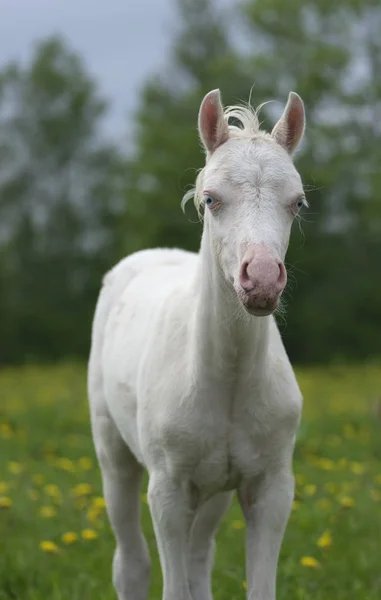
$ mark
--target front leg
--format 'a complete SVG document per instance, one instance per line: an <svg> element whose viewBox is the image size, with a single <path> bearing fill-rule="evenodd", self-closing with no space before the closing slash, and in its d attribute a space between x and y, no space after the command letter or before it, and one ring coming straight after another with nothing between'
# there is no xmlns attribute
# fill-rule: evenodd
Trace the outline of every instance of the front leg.
<svg viewBox="0 0 381 600"><path fill-rule="evenodd" d="M258 479L244 482L238 492L239 499L245 518L247 531L246 536L246 572L249 600L276 600L276 573L280 549L284 534L291 510L294 493L294 478L291 472L285 468L284 469L266 473Z"/></svg>
<svg viewBox="0 0 381 600"><path fill-rule="evenodd" d="M189 534L194 517L197 504L197 499L190 485L186 482L176 481L165 472L150 474L148 490L148 500L151 512L159 553L163 577L163 600L192 600L188 580L187 566Z"/></svg>

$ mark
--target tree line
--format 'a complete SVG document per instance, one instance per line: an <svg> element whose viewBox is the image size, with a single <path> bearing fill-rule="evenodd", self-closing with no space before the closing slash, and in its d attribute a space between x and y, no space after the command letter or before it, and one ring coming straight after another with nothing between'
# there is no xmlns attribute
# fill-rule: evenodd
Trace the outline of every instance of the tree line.
<svg viewBox="0 0 381 600"><path fill-rule="evenodd" d="M225 105L250 98L255 105L274 98L277 102L265 105L260 114L265 127L270 128L281 112L290 90L297 91L305 101L307 117L306 138L296 160L311 208L303 214L301 226L295 225L287 258L291 282L286 295L287 317L279 323L290 357L299 363L363 360L380 354L381 301L381 202L378 195L381 188L381 36L381 6L372 0L341 0L334 6L326 0L246 0L225 11L216 0L178 0L178 25L167 67L147 80L140 94L134 121L125 127L133 151L128 153L115 142L106 141L100 131L108 107L80 57L61 38L49 38L38 43L27 65L9 64L0 72L0 364L87 357L92 316L103 274L124 255L145 247L178 246L197 251L202 227L189 204L185 217L180 208L181 197L193 182L203 160L195 128L199 103L206 92L219 86Z"/></svg>

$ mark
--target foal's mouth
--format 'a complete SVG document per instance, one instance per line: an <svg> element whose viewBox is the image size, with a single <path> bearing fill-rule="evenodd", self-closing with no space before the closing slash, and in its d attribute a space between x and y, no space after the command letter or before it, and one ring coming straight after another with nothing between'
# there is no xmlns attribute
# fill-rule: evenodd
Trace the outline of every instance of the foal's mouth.
<svg viewBox="0 0 381 600"><path fill-rule="evenodd" d="M251 297L250 295L244 294L238 292L238 297L242 305L247 313L253 316L262 317L268 316L272 314L276 311L279 306L280 294L274 298L259 299Z"/></svg>

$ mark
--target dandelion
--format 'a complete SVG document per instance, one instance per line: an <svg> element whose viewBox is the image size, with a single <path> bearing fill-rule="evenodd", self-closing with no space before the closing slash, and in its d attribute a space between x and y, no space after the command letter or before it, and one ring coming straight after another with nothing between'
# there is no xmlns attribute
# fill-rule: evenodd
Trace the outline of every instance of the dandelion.
<svg viewBox="0 0 381 600"><path fill-rule="evenodd" d="M242 587L246 592L248 587L247 585L247 581L245 579L242 583Z"/></svg>
<svg viewBox="0 0 381 600"><path fill-rule="evenodd" d="M98 533L95 530L91 529L85 529L81 531L81 535L83 539L88 540L92 540L97 538L98 537Z"/></svg>
<svg viewBox="0 0 381 600"><path fill-rule="evenodd" d="M48 484L44 486L44 491L48 496L52 498L52 499L55 503L60 504L62 501L62 495L60 490L56 484Z"/></svg>
<svg viewBox="0 0 381 600"><path fill-rule="evenodd" d="M309 484L304 486L304 493L305 491L306 495L311 496L315 495L317 490L317 486L314 484Z"/></svg>
<svg viewBox="0 0 381 600"><path fill-rule="evenodd" d="M14 433L10 426L6 423L2 423L1 425L0 423L0 436L4 438L5 439L9 439Z"/></svg>
<svg viewBox="0 0 381 600"><path fill-rule="evenodd" d="M59 548L54 542L46 540L47 541L41 541L40 544L40 549L48 553L57 553L59 550Z"/></svg>
<svg viewBox="0 0 381 600"><path fill-rule="evenodd" d="M323 470L330 471L335 469L335 464L332 460L324 458L322 458L317 461L317 466Z"/></svg>
<svg viewBox="0 0 381 600"><path fill-rule="evenodd" d="M142 501L144 504L148 504L148 498L146 493L143 493L141 497Z"/></svg>
<svg viewBox="0 0 381 600"><path fill-rule="evenodd" d="M99 509L104 509L105 507L105 500L103 497L99 496L93 498L92 503L93 507Z"/></svg>
<svg viewBox="0 0 381 600"><path fill-rule="evenodd" d="M91 459L87 457L81 457L78 461L78 465L80 469L85 470L91 470L92 466L93 468L93 463Z"/></svg>
<svg viewBox="0 0 381 600"><path fill-rule="evenodd" d="M300 559L300 563L302 566L315 569L320 567L320 563L313 557L309 556L305 556Z"/></svg>
<svg viewBox="0 0 381 600"><path fill-rule="evenodd" d="M70 531L65 533L64 533L61 538L63 543L68 545L73 543L78 540L78 534L75 532Z"/></svg>
<svg viewBox="0 0 381 600"><path fill-rule="evenodd" d="M321 548L326 548L331 546L332 544L332 538L331 534L329 530L326 530L322 535L317 541L317 545Z"/></svg>
<svg viewBox="0 0 381 600"><path fill-rule="evenodd" d="M56 511L54 507L48 506L42 506L39 511L40 515L44 518L51 518L55 516L56 515Z"/></svg>
<svg viewBox="0 0 381 600"><path fill-rule="evenodd" d="M12 474L16 475L20 474L23 470L23 466L21 463L14 461L9 461L7 467L8 465L8 469Z"/></svg>
<svg viewBox="0 0 381 600"><path fill-rule="evenodd" d="M9 487L8 483L4 481L0 481L0 494L4 494L8 492Z"/></svg>
<svg viewBox="0 0 381 600"><path fill-rule="evenodd" d="M90 484L86 483L80 483L75 486L71 491L71 495L76 496L76 497L83 496L91 494L92 490L92 486Z"/></svg>
<svg viewBox="0 0 381 600"><path fill-rule="evenodd" d="M44 490L47 495L53 497L62 495L57 485L55 484L48 484L44 486Z"/></svg>
<svg viewBox="0 0 381 600"><path fill-rule="evenodd" d="M342 496L344 497L339 498L339 502L342 507L347 508L353 507L355 505L355 501L352 497L346 496Z"/></svg>
<svg viewBox="0 0 381 600"><path fill-rule="evenodd" d="M12 499L6 496L0 496L0 509L3 508L9 508L12 504Z"/></svg>
<svg viewBox="0 0 381 600"><path fill-rule="evenodd" d="M77 470L73 461L67 458L62 457L53 461L53 465L65 471L70 472L74 472Z"/></svg>
<svg viewBox="0 0 381 600"><path fill-rule="evenodd" d="M294 511L298 509L300 505L300 502L299 502L295 500L294 499L292 506L292 510Z"/></svg>
<svg viewBox="0 0 381 600"><path fill-rule="evenodd" d="M90 523L96 524L100 513L99 514L99 509L96 508L96 507L92 507L88 510L87 514L87 518Z"/></svg>
<svg viewBox="0 0 381 600"><path fill-rule="evenodd" d="M365 466L362 464L357 462L353 462L350 466L352 472L357 475L362 475L365 471Z"/></svg>
<svg viewBox="0 0 381 600"><path fill-rule="evenodd" d="M232 523L232 528L237 530L244 529L245 527L245 523L241 520L234 520Z"/></svg>

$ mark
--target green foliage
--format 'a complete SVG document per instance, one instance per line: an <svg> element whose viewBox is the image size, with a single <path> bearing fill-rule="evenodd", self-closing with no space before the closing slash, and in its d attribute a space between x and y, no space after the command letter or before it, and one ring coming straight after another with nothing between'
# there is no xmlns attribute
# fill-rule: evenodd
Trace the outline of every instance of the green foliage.
<svg viewBox="0 0 381 600"><path fill-rule="evenodd" d="M116 149L98 142L98 122L105 110L105 104L98 98L94 84L87 76L78 57L68 51L59 39L51 39L39 45L31 62L25 69L12 65L5 71L0 83L0 216L2 234L0 238L1 266L0 326L3 342L0 352L0 362L30 359L50 359L67 354L83 354L87 352L91 321L90 312L104 272L115 257L116 215L120 205L120 162Z"/></svg>
<svg viewBox="0 0 381 600"><path fill-rule="evenodd" d="M64 367L3 369L0 377L0 600L116 600L111 581L111 568L114 540L101 499L102 492L100 476L92 445L85 387L85 371L83 367L68 365ZM296 500L283 543L278 572L278 600L346 600L350 598L376 600L380 597L379 555L381 532L380 422L372 402L379 394L379 365L341 369L300 369L297 374L305 399L303 423L297 437L294 466L297 481ZM214 600L236 600L245 598L244 522L238 503L234 502L219 531L213 582ZM149 547L152 564L150 599L160 600L162 585L160 567L146 496L142 494L142 520ZM316 568L304 567L300 560L309 556L319 562ZM79 536L69 544L61 537L69 531ZM53 542L55 546L39 547L42 542Z"/></svg>

